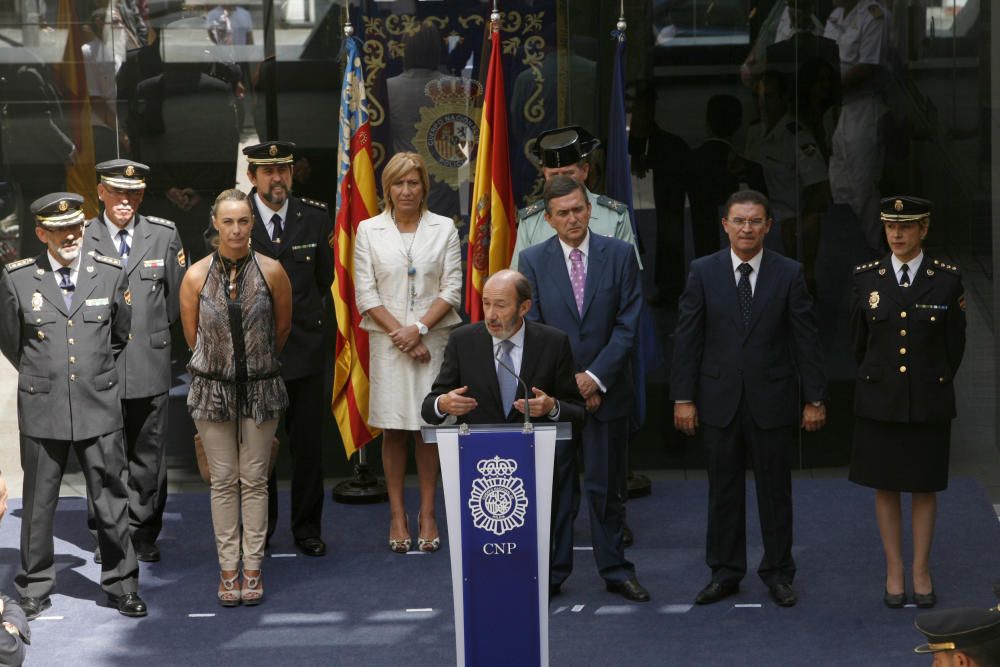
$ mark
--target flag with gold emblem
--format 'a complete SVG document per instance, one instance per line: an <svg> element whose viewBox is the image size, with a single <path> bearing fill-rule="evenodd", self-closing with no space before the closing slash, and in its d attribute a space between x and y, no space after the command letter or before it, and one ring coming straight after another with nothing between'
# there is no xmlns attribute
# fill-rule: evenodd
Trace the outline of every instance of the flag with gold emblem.
<svg viewBox="0 0 1000 667"><path fill-rule="evenodd" d="M371 145L371 133L360 50L356 38L346 38L345 50L347 61L344 73L339 116L339 135L336 213L333 242L335 279L332 287L337 323L332 409L348 458L380 433L368 425L369 401L369 335L360 326L361 316L356 307L353 274L353 261L356 231L360 222L377 214L378 208Z"/></svg>
<svg viewBox="0 0 1000 667"><path fill-rule="evenodd" d="M509 160L507 123L499 19L491 21L490 54L486 87L480 125L480 133L474 180L468 249L466 299L466 308L472 322L483 319L482 291L485 281L492 273L509 267L516 238L515 212Z"/></svg>

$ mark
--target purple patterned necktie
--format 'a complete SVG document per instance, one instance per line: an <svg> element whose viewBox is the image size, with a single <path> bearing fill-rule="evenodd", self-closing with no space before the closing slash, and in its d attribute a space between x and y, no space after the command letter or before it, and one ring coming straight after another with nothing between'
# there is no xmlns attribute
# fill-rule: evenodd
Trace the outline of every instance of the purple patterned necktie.
<svg viewBox="0 0 1000 667"><path fill-rule="evenodd" d="M570 253L571 266L570 277L572 287L579 314L582 315L584 298L584 294L586 279L586 271L583 260L583 254L578 248L574 248Z"/></svg>

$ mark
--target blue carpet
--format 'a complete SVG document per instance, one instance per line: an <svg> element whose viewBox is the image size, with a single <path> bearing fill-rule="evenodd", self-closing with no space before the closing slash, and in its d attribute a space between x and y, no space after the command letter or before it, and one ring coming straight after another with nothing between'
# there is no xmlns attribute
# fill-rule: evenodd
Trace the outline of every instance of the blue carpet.
<svg viewBox="0 0 1000 667"><path fill-rule="evenodd" d="M81 499L62 499L57 514L57 589L51 609L32 625L31 665L214 665L281 665L422 666L455 664L448 553L395 555L387 549L388 507L327 505L324 523L331 554L321 559L296 555L286 525L280 525L264 568L266 601L257 608L221 609L215 602L217 569L206 494L179 494L169 499L160 564L142 564L141 592L152 610L145 620L126 619L104 605ZM550 608L551 665L660 665L927 665L928 659L911 653L921 637L912 627L916 609L888 610L882 606L883 564L873 513L872 491L838 480L795 482L797 586L801 602L791 610L775 607L755 573L747 575L739 595L715 606L691 607L692 598L710 577L703 561L706 482L656 482L652 496L629 502L629 518L638 542L628 553L654 601L636 606L605 592L589 551L576 551L576 570ZM1000 529L984 490L974 481L957 478L939 498L938 527L933 557L935 583L941 606L992 606L991 582L999 575ZM19 505L15 500L0 530L4 590L11 595L18 557ZM751 572L762 554L752 491L748 503ZM577 546L589 545L582 515L578 524Z"/></svg>

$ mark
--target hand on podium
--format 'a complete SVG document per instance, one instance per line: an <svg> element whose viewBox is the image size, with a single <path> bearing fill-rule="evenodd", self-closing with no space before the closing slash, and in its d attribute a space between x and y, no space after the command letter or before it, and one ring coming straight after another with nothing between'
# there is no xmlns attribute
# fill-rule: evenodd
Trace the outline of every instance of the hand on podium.
<svg viewBox="0 0 1000 667"><path fill-rule="evenodd" d="M555 408L556 400L549 396L543 391L535 387L532 387L534 398L528 400L529 417L535 418L545 416L551 413ZM525 398L514 400L514 408L523 413L525 412Z"/></svg>

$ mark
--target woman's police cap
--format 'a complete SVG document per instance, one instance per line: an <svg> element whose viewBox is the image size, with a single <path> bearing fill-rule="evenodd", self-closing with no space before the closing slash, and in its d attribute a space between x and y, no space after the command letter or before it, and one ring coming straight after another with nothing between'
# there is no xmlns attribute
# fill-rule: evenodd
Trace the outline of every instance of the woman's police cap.
<svg viewBox="0 0 1000 667"><path fill-rule="evenodd" d="M952 650L961 650L976 647L989 642L1000 641L1000 611L996 608L987 609L975 608L955 608L935 611L919 615L915 622L915 627L927 637L928 642L915 648L915 653L931 653Z"/></svg>

